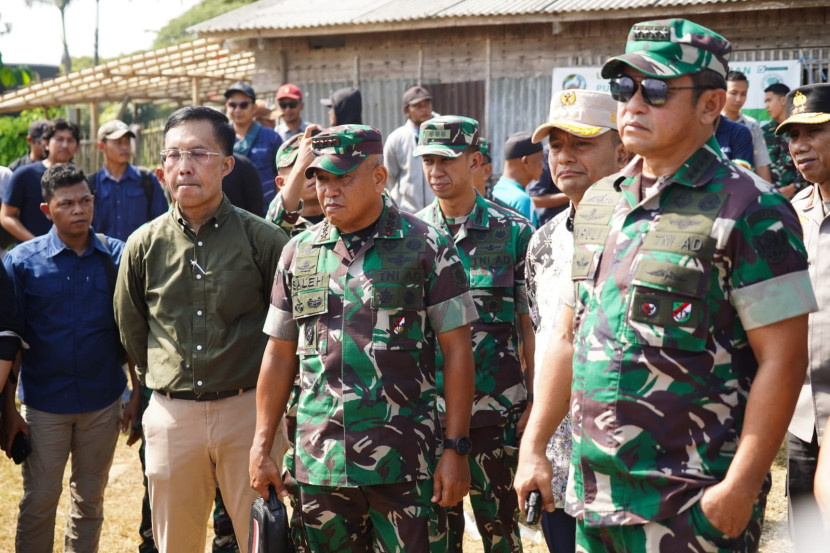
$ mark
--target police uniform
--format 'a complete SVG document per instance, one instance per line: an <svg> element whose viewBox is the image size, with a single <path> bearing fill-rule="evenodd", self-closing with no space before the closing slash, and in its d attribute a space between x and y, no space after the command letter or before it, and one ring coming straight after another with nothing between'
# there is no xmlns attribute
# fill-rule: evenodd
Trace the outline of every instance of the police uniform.
<svg viewBox="0 0 830 553"><path fill-rule="evenodd" d="M818 540L823 539L822 525L814 491L820 446L826 439L826 422L830 413L830 357L825 332L830 326L830 290L824 280L830 272L830 262L826 256L830 245L830 227L828 223L828 199L822 196L820 182L792 198L792 204L799 216L809 260L809 270L820 310L810 315L808 331L809 357L808 368L788 430L787 441L787 489L790 535L796 551L807 551L813 549ZM781 134L787 133L791 125L802 124L801 131L806 136L810 130L820 129L830 122L830 84L820 83L801 87L787 94L787 118L774 130ZM813 151L818 150L827 140L813 139ZM803 149L800 157L812 157Z"/></svg>
<svg viewBox="0 0 830 553"><path fill-rule="evenodd" d="M419 217L451 234L450 227L459 224L453 238L470 281L470 288L478 314L478 320L472 323L473 350L475 362L476 387L471 420L471 439L474 446L469 458L472 481L470 499L486 551L522 551L518 525L518 501L512 485L518 459L518 439L516 426L527 405L525 384L518 352L517 315L529 313L525 283L524 267L528 244L533 231L527 219L511 211L500 208L476 194L476 205L464 222L447 218L442 214L438 200L420 212ZM449 510L451 550L461 550L464 524L462 508L460 504Z"/></svg>
<svg viewBox="0 0 830 553"><path fill-rule="evenodd" d="M443 443L438 416L435 355L436 335L468 324L475 316L466 276L454 246L446 235L409 214L401 213L386 196L379 220L365 233L342 234L326 220L292 239L283 254L277 273L265 331L275 338L298 341L300 385L293 461L308 544L315 551L350 551L372 546L364 542L371 526L375 547L396 550L405 546L415 551L445 551L445 510L431 502L432 478ZM328 132L345 132L337 126ZM352 125L346 129L371 129Z"/></svg>
<svg viewBox="0 0 830 553"><path fill-rule="evenodd" d="M644 183L641 157L636 159L618 175L598 181L583 197L575 218L572 278L574 285L574 354L571 410L573 426L573 458L567 493L567 511L578 519L577 550L604 551L607 544L638 543L637 550L658 551L757 551L768 481L757 499L749 527L736 539L719 532L703 515L699 501L706 488L724 479L738 445L749 393L758 365L747 339L746 332L816 310L798 219L788 202L767 182L737 168L726 159L712 137L671 176ZM626 52L641 49L671 57L673 47L678 49L669 71L694 51L693 63L712 64L728 42L706 29L681 19L634 25ZM603 69L603 76L614 70L619 58L611 58ZM682 51L675 40L689 41L693 47Z"/></svg>

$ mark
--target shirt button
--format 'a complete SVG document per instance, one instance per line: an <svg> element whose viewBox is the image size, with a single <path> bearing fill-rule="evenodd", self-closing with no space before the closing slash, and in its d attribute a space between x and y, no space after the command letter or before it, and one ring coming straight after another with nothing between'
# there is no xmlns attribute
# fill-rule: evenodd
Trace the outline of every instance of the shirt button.
<svg viewBox="0 0 830 553"><path fill-rule="evenodd" d="M197 345L196 348L199 351L203 350L202 349L202 345Z"/></svg>
<svg viewBox="0 0 830 553"><path fill-rule="evenodd" d="M203 242L202 241L198 241L200 242L197 242L198 247L199 246L203 246Z"/></svg>
<svg viewBox="0 0 830 553"><path fill-rule="evenodd" d="M200 386L204 385L202 384L204 383L200 380L201 381L197 381L197 385Z"/></svg>
<svg viewBox="0 0 830 553"><path fill-rule="evenodd" d="M201 310L197 310L197 316L202 316L202 312L203 313Z"/></svg>
<svg viewBox="0 0 830 553"><path fill-rule="evenodd" d="M215 228L218 228L219 227L218 223L215 223Z"/></svg>
<svg viewBox="0 0 830 553"><path fill-rule="evenodd" d="M201 279L201 275L199 274L197 274L196 277L197 280L200 280Z"/></svg>

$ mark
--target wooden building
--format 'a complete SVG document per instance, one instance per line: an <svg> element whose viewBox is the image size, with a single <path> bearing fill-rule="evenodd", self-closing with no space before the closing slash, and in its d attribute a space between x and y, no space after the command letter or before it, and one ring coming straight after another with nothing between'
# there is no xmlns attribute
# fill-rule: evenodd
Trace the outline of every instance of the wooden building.
<svg viewBox="0 0 830 553"><path fill-rule="evenodd" d="M403 90L420 82L433 92L435 110L444 114L464 114L478 119L493 146L497 172L501 167L501 145L512 132L532 129L546 119L553 86L551 73L555 67L599 65L609 56L622 52L629 28L639 20L684 16L716 31L733 41L733 60L802 60L803 83L826 81L830 62L830 9L825 1L809 0L774 1L762 0L355 0L261 0L193 27L200 37L226 39L225 45L254 52L253 85L259 95L273 102L275 90L286 81L297 84L304 91L305 120L327 122L327 113L317 101L339 87L358 86L362 91L364 121L377 127L386 135L404 122L400 102Z"/></svg>

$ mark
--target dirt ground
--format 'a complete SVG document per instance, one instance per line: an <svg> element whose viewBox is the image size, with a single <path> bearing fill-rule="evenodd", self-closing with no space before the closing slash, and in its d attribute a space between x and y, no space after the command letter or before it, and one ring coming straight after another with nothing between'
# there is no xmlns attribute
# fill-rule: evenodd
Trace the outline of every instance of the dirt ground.
<svg viewBox="0 0 830 553"><path fill-rule="evenodd" d="M99 549L103 553L135 553L138 548L137 529L140 517L141 495L141 474L136 445L128 449L122 436L117 447L105 498L105 520ZM768 503L761 549L761 553L792 553L792 547L787 536L787 511L783 488L785 473L783 450L777 458L773 470L773 488ZM7 459L0 457L0 552L14 552L14 533L18 504L22 491L20 469ZM55 553L63 551L62 542L68 504L68 493L63 493L56 522L55 543ZM529 553L543 553L548 550L540 533L538 543L530 538L524 538L524 552ZM469 553L479 553L483 551L481 542L466 535L463 549ZM64 490L68 479L68 472L65 476ZM205 551L210 552L209 545ZM209 529L208 536L213 532Z"/></svg>

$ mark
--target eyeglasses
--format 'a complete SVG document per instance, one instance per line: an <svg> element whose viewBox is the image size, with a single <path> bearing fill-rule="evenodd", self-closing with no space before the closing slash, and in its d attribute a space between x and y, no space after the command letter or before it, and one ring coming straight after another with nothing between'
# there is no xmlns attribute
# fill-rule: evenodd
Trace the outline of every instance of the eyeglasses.
<svg viewBox="0 0 830 553"><path fill-rule="evenodd" d="M279 102L279 107L282 109L294 109L299 105L299 101L294 101L292 102Z"/></svg>
<svg viewBox="0 0 830 553"><path fill-rule="evenodd" d="M667 100L669 90L687 90L707 89L708 87L697 86L683 87L669 87L667 83L663 80L651 78L645 78L639 83L630 77L626 76L620 76L610 81L610 91L613 99L619 102L628 102L636 93L639 88L642 92L643 99L648 105L655 106L661 106L665 104Z"/></svg>
<svg viewBox="0 0 830 553"><path fill-rule="evenodd" d="M186 157L193 162L199 165L205 165L209 163L211 156L225 156L223 154L200 149L191 151L175 149L167 149L160 152L163 165L176 166Z"/></svg>
<svg viewBox="0 0 830 553"><path fill-rule="evenodd" d="M226 104L231 110L239 108L239 109L246 110L251 104L252 103L248 101L244 101L239 103L231 102L227 102L227 104Z"/></svg>

